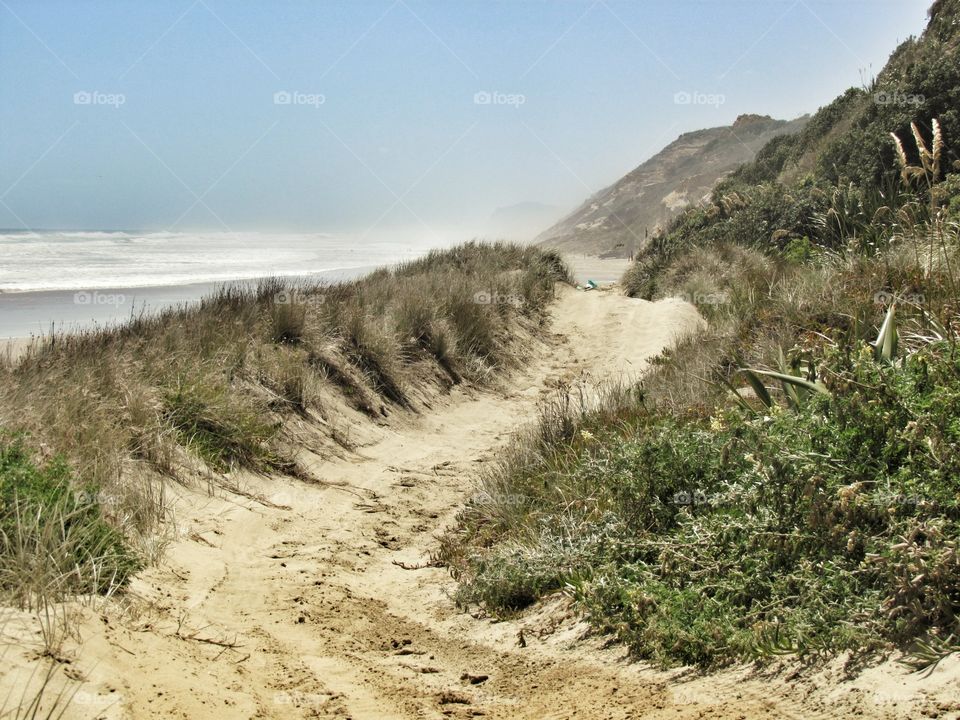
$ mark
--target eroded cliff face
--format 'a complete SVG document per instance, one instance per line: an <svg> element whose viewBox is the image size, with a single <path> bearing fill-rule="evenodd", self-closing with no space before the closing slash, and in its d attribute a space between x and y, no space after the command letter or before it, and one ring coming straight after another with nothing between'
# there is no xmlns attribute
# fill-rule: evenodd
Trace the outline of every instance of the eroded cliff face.
<svg viewBox="0 0 960 720"><path fill-rule="evenodd" d="M716 182L740 165L753 159L759 149L775 136L799 131L806 122L806 118L784 121L753 114L740 116L733 125L707 129L686 133L612 185L591 197L578 208L536 238L536 243L570 252L604 256L627 256L639 249L656 230L684 208L699 201L710 192Z"/></svg>

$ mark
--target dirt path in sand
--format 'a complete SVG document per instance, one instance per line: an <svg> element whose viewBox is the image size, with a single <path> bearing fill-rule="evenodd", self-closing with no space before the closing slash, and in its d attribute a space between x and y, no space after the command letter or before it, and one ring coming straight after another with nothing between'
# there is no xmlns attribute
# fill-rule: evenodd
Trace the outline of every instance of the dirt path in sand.
<svg viewBox="0 0 960 720"><path fill-rule="evenodd" d="M279 505L274 508L242 497L183 492L175 508L182 536L168 548L164 562L140 575L131 591L137 599L125 615L109 610L85 610L79 627L82 640L73 670L84 682L67 717L142 718L277 718L322 717L379 718L487 717L502 718L680 718L829 717L840 705L773 694L763 681L729 674L674 685L672 677L626 662L621 652L581 638L584 627L565 615L560 599L517 621L495 623L458 612L447 595L454 585L443 568L403 569L423 563L471 490L477 468L507 442L511 431L534 416L537 402L554 382L588 372L598 377L636 373L677 334L702 322L692 307L679 301L646 302L624 298L614 291L581 293L566 288L556 304L548 347L499 393L454 392L421 416L388 430L347 460L325 462L310 469L327 485L265 479L250 487Z"/></svg>

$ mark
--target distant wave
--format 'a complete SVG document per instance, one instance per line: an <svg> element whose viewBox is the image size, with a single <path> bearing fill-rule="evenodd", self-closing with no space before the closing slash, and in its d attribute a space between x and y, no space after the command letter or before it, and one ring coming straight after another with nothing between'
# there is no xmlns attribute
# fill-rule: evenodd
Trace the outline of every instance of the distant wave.
<svg viewBox="0 0 960 720"><path fill-rule="evenodd" d="M131 235L125 232L119 231L74 231L68 232L60 231L55 233L58 236L68 238L75 238L84 239L89 238L93 239L104 238L119 238L130 237Z"/></svg>
<svg viewBox="0 0 960 720"><path fill-rule="evenodd" d="M215 233L99 231L50 231L35 233L0 233L0 293L173 286L253 280L269 276L294 277L391 264L416 257L429 249L425 243L418 246L400 242L358 242L357 238L323 233Z"/></svg>
<svg viewBox="0 0 960 720"><path fill-rule="evenodd" d="M301 278L308 279L315 276L377 267L373 265L362 264L315 269L308 271L292 270L266 274L260 273L245 275L228 274L216 275L215 274L151 278L103 278L92 283L80 284L70 281L50 284L36 283L25 283L21 285L8 285L0 286L0 295L11 295L35 292L51 292L81 290L96 290L117 289L130 290L163 287L173 287L255 281L272 277Z"/></svg>

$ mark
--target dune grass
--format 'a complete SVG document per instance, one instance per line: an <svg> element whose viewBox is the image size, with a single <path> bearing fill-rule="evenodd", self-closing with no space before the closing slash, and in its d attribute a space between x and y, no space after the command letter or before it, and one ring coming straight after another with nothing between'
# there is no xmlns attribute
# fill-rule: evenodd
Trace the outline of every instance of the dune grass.
<svg viewBox="0 0 960 720"><path fill-rule="evenodd" d="M1 593L21 604L82 591L101 591L120 586L146 557L144 550L164 520L163 484L170 481L191 482L200 474L215 481L238 470L303 475L286 429L290 418L313 420L316 431L336 437L341 401L379 422L394 412L417 412L425 392L441 392L459 382L481 383L510 368L524 352L524 340L537 334L556 282L569 279L569 272L555 254L509 244L473 242L372 274L354 282L324 285L265 280L255 287L227 286L197 304L139 317L117 327L48 337L33 343L17 361L0 364L0 427L9 434L0 447L0 483L4 501Z"/></svg>
<svg viewBox="0 0 960 720"><path fill-rule="evenodd" d="M102 514L98 488L76 482L67 464L59 457L40 464L26 449L23 437L0 437L0 585L0 589L17 604L32 610L42 606L46 598L73 594L106 593L124 584L131 574L139 568L139 562L127 545L123 536Z"/></svg>

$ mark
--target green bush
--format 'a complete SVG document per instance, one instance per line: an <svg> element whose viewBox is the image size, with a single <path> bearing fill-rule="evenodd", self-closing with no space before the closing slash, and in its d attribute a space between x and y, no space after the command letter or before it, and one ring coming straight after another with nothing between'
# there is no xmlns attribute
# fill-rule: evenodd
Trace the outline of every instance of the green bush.
<svg viewBox="0 0 960 720"><path fill-rule="evenodd" d="M726 298L722 303L697 303L711 327L654 362L643 400L624 405L616 415L566 413L563 433L524 439L485 478L485 500L472 502L461 515L458 532L447 537L441 553L460 582L459 601L509 613L547 593L568 590L594 625L624 641L636 655L663 665L690 663L707 666L783 653L864 652L900 644L928 663L956 648L960 627L960 370L957 347L957 162L954 148L960 136L960 1L937 0L925 35L902 43L870 87L850 90L816 113L800 133L771 141L758 156L716 186L709 202L688 208L642 250L623 280L628 294L651 299L680 294ZM780 366L781 347L795 347L796 365L813 362L828 393L812 393L788 411L778 388L770 403L726 392L742 365ZM906 357L881 363L865 341L896 299ZM903 143L907 165L926 165L921 183L903 179L892 131ZM924 164L918 148L932 145L935 118L943 134Z"/></svg>
<svg viewBox="0 0 960 720"><path fill-rule="evenodd" d="M947 635L956 630L960 601L960 559L956 547L960 521L960 363L949 345L929 346L893 367L876 361L867 345L862 352L832 352L824 358L829 395L817 395L795 412L775 408L771 416L733 408L708 423L658 417L637 408L633 421L571 445L564 463L541 461L499 492L530 498L527 521L499 531L497 543L485 541L454 557L462 584L461 602L479 602L493 611L510 611L569 585L589 618L600 628L614 633L639 656L664 664L691 663L711 665L787 651L799 653L870 649L931 633ZM577 493L569 478L587 478ZM489 530L475 516L467 527Z"/></svg>

